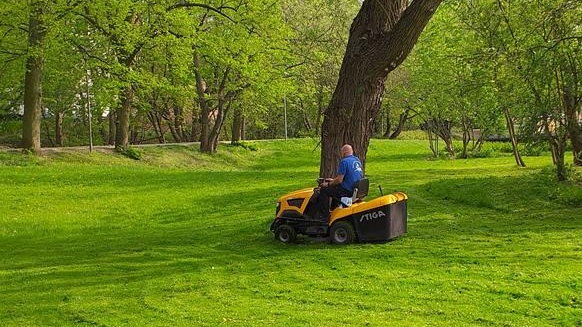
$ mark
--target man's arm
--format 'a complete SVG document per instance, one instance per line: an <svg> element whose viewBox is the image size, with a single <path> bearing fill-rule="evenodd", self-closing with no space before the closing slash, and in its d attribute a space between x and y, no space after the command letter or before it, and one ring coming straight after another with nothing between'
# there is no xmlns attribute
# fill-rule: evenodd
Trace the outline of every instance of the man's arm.
<svg viewBox="0 0 582 327"><path fill-rule="evenodd" d="M342 175L338 174L335 178L331 179L330 179L326 182L325 182L321 185L325 187L330 186L334 186L342 183L343 181L344 175Z"/></svg>
<svg viewBox="0 0 582 327"><path fill-rule="evenodd" d="M334 186L342 183L345 175L348 171L348 163L344 160L342 160L339 165L336 177L330 180L326 180L326 184L324 182L322 186L326 187L329 186Z"/></svg>

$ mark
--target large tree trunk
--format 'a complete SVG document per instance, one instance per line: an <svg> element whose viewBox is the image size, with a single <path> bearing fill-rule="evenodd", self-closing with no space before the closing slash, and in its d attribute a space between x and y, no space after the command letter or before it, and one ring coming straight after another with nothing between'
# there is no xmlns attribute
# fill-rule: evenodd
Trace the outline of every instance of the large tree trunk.
<svg viewBox="0 0 582 327"><path fill-rule="evenodd" d="M55 146L60 147L64 146L63 145L63 121L64 113L62 112L57 112L55 115Z"/></svg>
<svg viewBox="0 0 582 327"><path fill-rule="evenodd" d="M126 88L122 90L121 99L121 106L117 110L116 115L116 126L115 145L116 149L121 150L127 150L129 143L129 126L131 106L132 101L133 97L133 90L131 86L127 86Z"/></svg>
<svg viewBox="0 0 582 327"><path fill-rule="evenodd" d="M210 125L209 127L210 121L209 114L210 114L209 110L206 108L201 110L200 123L201 130L200 131L200 151L203 152L208 152L209 147L209 143L207 142L209 141Z"/></svg>
<svg viewBox="0 0 582 327"><path fill-rule="evenodd" d="M399 65L409 54L421 33L442 0L415 0L408 6L408 0L365 0L351 27L349 40L340 72L339 79L330 104L325 112L322 130L322 142L320 176L330 176L334 173L340 158L339 149L345 143L351 144L364 165L375 120L380 108L386 76Z"/></svg>
<svg viewBox="0 0 582 327"><path fill-rule="evenodd" d="M512 149L513 153L516 163L519 167L526 167L526 166L519 152L518 145L517 136L516 136L514 123L508 108L504 108L504 113L509 134L512 144Z"/></svg>
<svg viewBox="0 0 582 327"><path fill-rule="evenodd" d="M210 117L209 117L211 110L210 106L206 98L206 92L207 90L206 83L202 77L200 70L201 70L201 60L199 55L195 52L193 61L195 74L196 84L196 90L198 99L198 103L201 109L200 114L200 124L201 128L200 135L200 152L210 153L211 147L209 143L210 123Z"/></svg>
<svg viewBox="0 0 582 327"><path fill-rule="evenodd" d="M24 108L22 146L23 148L37 153L41 147L41 142L40 138L41 132L42 81L43 65L43 48L46 31L44 24L43 18L45 7L45 1L33 1L29 19L29 33L28 38L29 54L26 63L26 67L24 91Z"/></svg>

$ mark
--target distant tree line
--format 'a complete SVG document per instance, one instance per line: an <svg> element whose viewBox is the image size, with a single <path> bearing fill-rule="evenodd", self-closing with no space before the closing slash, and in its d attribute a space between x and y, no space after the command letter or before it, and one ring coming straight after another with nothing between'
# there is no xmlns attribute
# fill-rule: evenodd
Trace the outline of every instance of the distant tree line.
<svg viewBox="0 0 582 327"><path fill-rule="evenodd" d="M439 142L450 157L466 158L479 152L486 139L503 135L511 142L516 165L526 166L518 147L520 143L545 145L550 149L559 180L566 179L566 150L571 147L575 165L582 165L582 32L580 28L582 21L582 2L566 0L513 1L507 0L461 0L445 2L427 28L410 58L386 79L387 88L380 116L384 118L376 121L376 130L383 130L386 137L399 134L403 124L420 126L426 133L433 156L439 156ZM462 141L460 146L453 144L455 139Z"/></svg>
<svg viewBox="0 0 582 327"><path fill-rule="evenodd" d="M330 2L325 0L299 1L216 0L199 2L178 0L155 1L119 0L78 1L72 0L6 0L0 10L0 113L5 117L20 115L23 123L17 137L2 136L3 143L19 143L25 148L36 152L43 146L60 146L88 144L88 122L93 124L96 144L110 144L124 150L131 144L200 141L202 152L214 153L219 140L229 138L235 141L245 138L273 138L282 137L284 100L289 107L289 128L291 136L317 135L322 113L335 83L349 25L360 5L352 0Z"/></svg>
<svg viewBox="0 0 582 327"><path fill-rule="evenodd" d="M285 105L290 137L322 137L322 175L335 167L337 147L344 142L353 143L364 160L370 137L397 138L405 129L423 129L434 157L443 149L451 157L465 158L478 154L487 139L501 136L510 140L517 166L526 166L519 144L543 144L550 148L559 179L565 179L567 163L564 156L571 147L575 165L582 165L581 4L575 0L451 0L440 5L439 0L389 1L317 0L309 1L207 0L199 2L179 0L148 1L134 0L5 0L0 12L0 143L17 144L36 152L42 146L63 146L87 144L91 122L95 144L110 144L123 151L131 144L200 141L200 151L214 153L220 140L283 138Z"/></svg>

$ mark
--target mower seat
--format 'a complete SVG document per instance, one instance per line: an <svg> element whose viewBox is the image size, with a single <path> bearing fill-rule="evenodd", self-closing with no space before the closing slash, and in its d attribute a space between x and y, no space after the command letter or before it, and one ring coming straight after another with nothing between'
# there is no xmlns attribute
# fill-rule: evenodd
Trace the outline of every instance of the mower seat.
<svg viewBox="0 0 582 327"><path fill-rule="evenodd" d="M369 181L367 178L363 178L358 182L356 184L352 197L343 197L340 199L340 203L345 207L349 207L354 203L360 202L361 201L368 195L369 189Z"/></svg>
<svg viewBox="0 0 582 327"><path fill-rule="evenodd" d="M369 181L367 178L363 178L358 182L357 183L354 189L354 192L352 196L352 203L356 203L363 200L368 194L369 190Z"/></svg>

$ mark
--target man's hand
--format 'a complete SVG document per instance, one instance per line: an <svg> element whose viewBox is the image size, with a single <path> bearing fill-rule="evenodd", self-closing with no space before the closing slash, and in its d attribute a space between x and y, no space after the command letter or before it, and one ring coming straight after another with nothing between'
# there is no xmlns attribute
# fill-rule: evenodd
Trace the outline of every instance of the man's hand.
<svg viewBox="0 0 582 327"><path fill-rule="evenodd" d="M334 180L333 178L325 178L325 182L329 182L328 183Z"/></svg>
<svg viewBox="0 0 582 327"><path fill-rule="evenodd" d="M321 187L328 187L329 185L329 183L327 182L323 182L321 185Z"/></svg>

